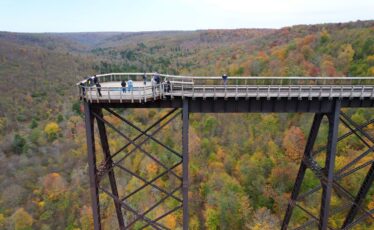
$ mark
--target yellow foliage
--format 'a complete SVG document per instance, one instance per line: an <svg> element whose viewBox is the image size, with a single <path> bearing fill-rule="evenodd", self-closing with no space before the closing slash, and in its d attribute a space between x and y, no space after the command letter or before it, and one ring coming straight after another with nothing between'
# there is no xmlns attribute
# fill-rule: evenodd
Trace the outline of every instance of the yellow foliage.
<svg viewBox="0 0 374 230"><path fill-rule="evenodd" d="M33 223L33 219L31 215L26 211L22 208L20 208L11 216L14 225L14 229L16 230L20 230L27 229L31 228Z"/></svg>
<svg viewBox="0 0 374 230"><path fill-rule="evenodd" d="M223 163L214 161L214 162L209 163L209 169L211 169L211 170L216 172L217 173L223 171L224 171L224 167Z"/></svg>
<svg viewBox="0 0 374 230"><path fill-rule="evenodd" d="M374 65L374 55L371 55L367 57L367 61L370 65Z"/></svg>
<svg viewBox="0 0 374 230"><path fill-rule="evenodd" d="M369 75L374 76L374 67L371 67L369 70Z"/></svg>
<svg viewBox="0 0 374 230"><path fill-rule="evenodd" d="M277 47L272 51L272 55L277 57L280 60L284 61L287 55L287 48L285 47Z"/></svg>
<svg viewBox="0 0 374 230"><path fill-rule="evenodd" d="M51 122L49 123L45 126L44 131L48 136L56 134L60 131L60 128L58 124L54 122Z"/></svg>
<svg viewBox="0 0 374 230"><path fill-rule="evenodd" d="M7 123L7 119L4 117L0 117L0 132L5 129Z"/></svg>
<svg viewBox="0 0 374 230"><path fill-rule="evenodd" d="M43 201L41 201L37 203L38 207L43 208L45 206L45 202Z"/></svg>
<svg viewBox="0 0 374 230"><path fill-rule="evenodd" d="M221 147L219 147L218 146L217 151L216 155L217 153L217 158L221 161L223 161L225 158L225 153Z"/></svg>
<svg viewBox="0 0 374 230"><path fill-rule="evenodd" d="M0 214L0 227L4 227L5 223L5 218L3 214Z"/></svg>

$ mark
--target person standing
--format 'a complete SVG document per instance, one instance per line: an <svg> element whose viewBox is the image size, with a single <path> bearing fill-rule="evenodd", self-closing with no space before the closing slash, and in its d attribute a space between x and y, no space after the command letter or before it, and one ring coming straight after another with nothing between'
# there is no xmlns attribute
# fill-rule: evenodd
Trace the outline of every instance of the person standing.
<svg viewBox="0 0 374 230"><path fill-rule="evenodd" d="M126 93L126 81L122 80L121 84L122 88L122 92L125 93Z"/></svg>
<svg viewBox="0 0 374 230"><path fill-rule="evenodd" d="M93 84L95 84L95 85L99 82L97 77L95 74L92 78L93 80Z"/></svg>
<svg viewBox="0 0 374 230"><path fill-rule="evenodd" d="M154 77L153 75L151 81L152 89L152 93L154 97L155 95L156 81L155 77L156 78L155 74Z"/></svg>
<svg viewBox="0 0 374 230"><path fill-rule="evenodd" d="M222 75L223 82L226 89L228 77L226 73Z"/></svg>
<svg viewBox="0 0 374 230"><path fill-rule="evenodd" d="M166 92L168 92L169 93L171 89L171 84L169 80L167 80L166 83Z"/></svg>
<svg viewBox="0 0 374 230"><path fill-rule="evenodd" d="M83 96L85 96L85 84L82 82L80 82L80 85L79 83L81 91Z"/></svg>
<svg viewBox="0 0 374 230"><path fill-rule="evenodd" d="M145 86L146 84L146 73L144 73L143 76L143 82Z"/></svg>
<svg viewBox="0 0 374 230"><path fill-rule="evenodd" d="M128 91L133 91L133 82L130 78L130 81L129 79L127 83L128 87Z"/></svg>
<svg viewBox="0 0 374 230"><path fill-rule="evenodd" d="M99 95L99 97L102 97L101 90L101 85L98 81L96 84L97 91Z"/></svg>

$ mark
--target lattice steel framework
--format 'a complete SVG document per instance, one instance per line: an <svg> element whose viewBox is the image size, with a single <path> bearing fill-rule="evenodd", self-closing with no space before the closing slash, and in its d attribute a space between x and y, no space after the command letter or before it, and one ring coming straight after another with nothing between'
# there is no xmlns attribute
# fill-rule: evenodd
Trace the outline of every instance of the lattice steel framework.
<svg viewBox="0 0 374 230"><path fill-rule="evenodd" d="M146 228L159 229L170 229L162 223L162 219L177 211L182 212L183 229L188 229L189 218L188 201L188 189L189 185L188 172L188 136L189 112L203 112L205 107L199 107L200 110L193 111L193 102L183 98L181 105L175 107L147 128L143 129L119 114L107 104L91 104L85 100L86 125L89 169L94 226L96 230L101 229L101 219L99 193L105 194L113 200L119 229L142 229ZM374 151L374 139L365 129L368 125L373 124L374 119L359 125L343 112L341 112L342 101L337 98L331 101L331 109L324 113L320 106L320 112L315 113L313 122L293 189L282 224L282 229L288 229L295 207L303 211L310 219L295 229L304 229L312 227L317 224L319 229L334 229L329 223L329 218L333 215L346 211L345 219L339 229L350 229L362 220L373 217L374 210L368 210L362 205L369 192L374 180L374 158L366 162L361 162ZM337 143L353 135L354 135L368 148L365 152L357 156L353 160L336 171L335 167L336 149ZM138 172L130 170L126 165L122 164L130 155L134 155L137 150L157 164L163 171L151 179L145 177ZM181 147L180 153L159 140L154 136L161 130L182 114ZM130 199L150 187L164 196L152 205L141 210L129 203ZM338 182L344 178L368 167L370 168L357 193L354 195ZM122 195L118 186L119 180L116 176L115 169L144 183L134 190ZM168 151L179 160L171 165L167 165L158 159L158 155L149 151L144 145L149 139L158 146ZM328 130L327 145L323 148L313 150L322 121L325 116L328 120ZM315 214L303 204L305 200L322 188L319 216ZM127 143L117 150L110 152L107 127L112 130L127 142ZM320 181L320 185L300 194L307 169ZM130 138L128 134L115 124L111 123L103 115L103 110L120 121L122 125L130 127L140 133L134 138ZM95 149L94 121L96 121L103 154L103 162L97 162L98 156ZM176 205L159 216L150 215L151 212L165 203L167 199L172 199ZM178 183L172 188L166 189L157 184L157 180L165 176L173 177ZM331 197L335 194L346 202L341 207L331 208ZM323 167L316 160L316 155L326 151L326 155ZM349 131L338 138L338 129L340 121ZM237 105L237 101L224 101L230 105ZM262 112L275 111L261 107ZM105 177L108 181L109 188L105 188ZM182 167L181 173L176 171L177 167Z"/></svg>
<svg viewBox="0 0 374 230"><path fill-rule="evenodd" d="M179 210L183 210L183 229L188 229L188 219L189 215L188 204L188 136L189 116L188 103L183 103L183 109L176 108L171 110L147 128L143 130L115 111L110 108L104 108L90 104L85 102L86 127L88 154L89 171L91 192L92 207L95 229L102 229L100 206L99 193L104 193L113 200L118 221L118 229L133 229L137 223L137 229L142 229L151 227L153 229L170 229L160 221L167 216ZM180 116L182 114L182 153L178 152L156 138L155 135L167 125ZM151 179L145 178L141 173L132 171L123 163L138 150L164 171ZM163 195L159 200L149 207L141 209L130 204L129 200L141 192L150 187L154 190ZM124 195L119 195L118 183L119 179L115 176L115 169L137 179L143 183L140 187ZM162 162L155 153L152 153L142 146L149 140L171 153L179 159L174 165L168 165ZM112 154L110 150L107 132L107 126L111 129L127 142L127 143ZM121 123L136 130L139 134L134 138L130 138L128 134L116 125L107 120L103 115L103 108L112 116L120 120ZM96 120L97 124L97 128L100 139L103 154L104 154L102 163L97 162L97 154L95 148L94 122ZM166 199L173 199L175 205L161 215L154 217L150 217L150 213L165 203ZM164 188L155 182L166 175L172 177L180 182L171 189ZM106 188L104 180L106 176L109 181L110 189ZM182 167L182 173L175 172L177 167Z"/></svg>
<svg viewBox="0 0 374 230"><path fill-rule="evenodd" d="M374 158L364 163L359 162L374 151L374 139L369 133L365 131L365 127L373 123L374 119L360 125L355 122L348 116L344 112L340 111L340 100L334 101L334 110L330 113L316 113L311 128L303 156L284 218L282 225L283 230L288 229L294 208L297 207L309 216L309 220L294 229L306 229L317 223L319 229L336 229L329 224L329 217L349 209L345 217L344 223L338 229L350 229L360 222L367 218L374 220L374 209L368 210L362 206L363 202L369 191L374 179ZM335 171L336 144L341 141L354 134L367 148L367 150L339 169ZM370 168L356 195L351 194L348 190L343 187L338 181L356 172L370 166ZM313 151L313 149L322 120L325 115L328 120L328 142L326 147ZM320 190L322 187L322 191L319 217L312 213L309 208L300 204L313 194ZM306 174L306 169L310 169L313 173L320 181L320 185L300 194L302 183ZM343 198L347 202L340 207L331 210L331 199L333 191L339 198ZM315 159L316 155L326 150L325 166L322 167ZM339 120L349 131L338 138L338 130ZM357 217L360 212L362 214Z"/></svg>

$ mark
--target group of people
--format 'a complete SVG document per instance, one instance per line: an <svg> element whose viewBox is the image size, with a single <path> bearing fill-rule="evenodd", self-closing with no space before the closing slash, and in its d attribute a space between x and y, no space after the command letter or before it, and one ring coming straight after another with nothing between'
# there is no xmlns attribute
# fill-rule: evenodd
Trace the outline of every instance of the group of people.
<svg viewBox="0 0 374 230"><path fill-rule="evenodd" d="M94 76L90 76L90 77L86 79L86 85L82 82L80 84L82 90L82 94L85 95L85 87L87 84L90 87L96 86L98 94L101 97L102 96L101 91L101 83L100 85L99 80L95 74Z"/></svg>
<svg viewBox="0 0 374 230"><path fill-rule="evenodd" d="M123 80L121 81L122 91L124 93L128 91L131 92L133 89L133 82L131 79L127 81L127 82Z"/></svg>
<svg viewBox="0 0 374 230"><path fill-rule="evenodd" d="M82 94L85 95L85 87L87 85L90 87L96 86L99 97L102 97L101 90L101 85L97 76L93 75L86 80L86 85L82 82L80 84L82 90ZM151 81L153 94L155 94L155 90L159 88L157 86L161 83L161 79L159 75L160 74L155 73L152 77ZM130 78L127 82L123 80L121 82L122 92L124 93L128 91L130 92L133 91L133 82ZM167 81L164 81L164 91L166 92L170 92L171 88L171 84L169 80L165 80ZM222 78L225 88L227 85L228 78L227 74L222 74ZM146 73L144 73L142 77L143 79L143 84L146 85L147 83Z"/></svg>

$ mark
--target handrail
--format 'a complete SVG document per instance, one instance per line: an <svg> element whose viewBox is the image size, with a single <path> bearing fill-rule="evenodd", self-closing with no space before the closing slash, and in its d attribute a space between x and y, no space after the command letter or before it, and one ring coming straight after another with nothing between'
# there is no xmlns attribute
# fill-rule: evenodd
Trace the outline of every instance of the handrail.
<svg viewBox="0 0 374 230"><path fill-rule="evenodd" d="M352 80L356 81L363 80L374 80L374 76L366 77L314 77L306 76L308 77L298 76L289 76L285 77L277 76L229 76L227 81L234 80L291 80L325 80L329 81L344 80ZM152 72L153 73L114 73L98 74L95 76L102 80L99 82L108 82L104 79L101 79L107 76L126 76L130 77L131 76L136 77L146 75L146 77L157 75L165 79L173 78L178 79L201 80L222 80L222 76L190 76L161 74ZM88 79L85 79L77 83L78 84L87 82ZM151 79L147 79L148 81ZM114 80L109 80L112 81Z"/></svg>
<svg viewBox="0 0 374 230"><path fill-rule="evenodd" d="M294 97L311 99L316 97L319 98L326 97L330 98L337 97L341 98L344 97L374 98L374 77L229 77L225 84L221 77L215 76L211 77L201 76L182 76L153 73L108 73L96 75L99 82L104 83L100 88L96 87L93 83L88 84L86 79L78 83L79 95L83 98L91 102L99 102L102 98L109 102L116 101L128 101L141 103L153 100L162 99L168 96L172 99L175 97L193 97L191 98L201 97L204 99L208 97L225 97L223 98L234 97L237 99L240 97L244 98L254 97L258 98L263 97L269 98L274 97L278 98L285 97L289 98ZM127 87L129 91L125 93L125 88L121 87L120 81L127 80L133 80L133 85L131 88ZM153 81L150 85L149 80L155 75L160 76L160 85ZM145 74L147 84L140 84L144 79Z"/></svg>

